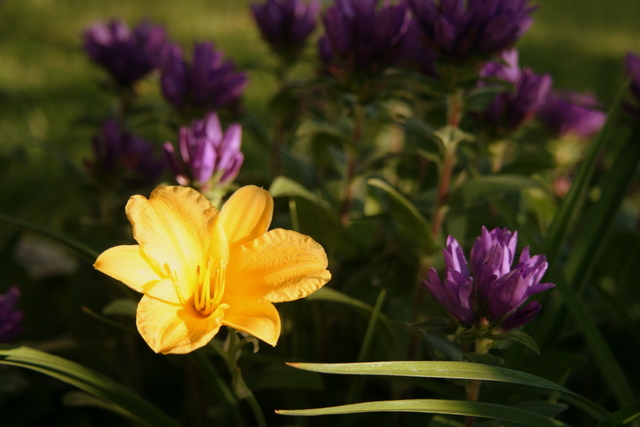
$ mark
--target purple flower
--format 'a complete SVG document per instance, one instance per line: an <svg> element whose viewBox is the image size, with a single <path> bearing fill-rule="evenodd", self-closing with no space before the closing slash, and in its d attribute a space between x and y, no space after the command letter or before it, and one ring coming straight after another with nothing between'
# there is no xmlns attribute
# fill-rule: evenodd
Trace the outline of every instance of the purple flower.
<svg viewBox="0 0 640 427"><path fill-rule="evenodd" d="M217 174L219 184L223 184L235 178L245 158L240 150L242 134L241 126L236 123L230 125L224 133L216 113L210 113L202 120L195 120L190 127L181 127L180 132L178 147L180 153L181 161L177 157L173 145L167 141L164 146L165 159L180 185L188 185L193 182L202 187L206 187L213 175Z"/></svg>
<svg viewBox="0 0 640 427"><path fill-rule="evenodd" d="M630 89L633 97L634 98L633 103L626 103L624 107L637 117L640 117L640 56L639 56L630 52L626 54L625 65L627 75L632 77Z"/></svg>
<svg viewBox="0 0 640 427"><path fill-rule="evenodd" d="M320 5L317 0L306 4L300 0L268 0L263 4L255 3L251 4L252 12L263 38L270 45L274 52L278 54L287 62L293 62L300 54L306 43L308 37L316 28Z"/></svg>
<svg viewBox="0 0 640 427"><path fill-rule="evenodd" d="M130 85L158 67L162 50L166 43L166 34L165 29L159 26L152 26L147 20L140 23L132 32L124 22L115 19L107 23L100 21L94 23L84 30L83 37L85 50L93 61L106 68L117 83L124 86Z"/></svg>
<svg viewBox="0 0 640 427"><path fill-rule="evenodd" d="M400 50L400 42L409 25L409 17L407 8L404 4L390 5L386 3L377 10L377 0L337 0L336 5L327 9L323 17L325 32L319 43L320 55L329 72L335 75L340 75L345 72L349 74L376 74L393 64Z"/></svg>
<svg viewBox="0 0 640 427"><path fill-rule="evenodd" d="M20 292L18 288L13 286L4 294L0 294L0 343L10 343L14 338L25 330L21 323L24 315L24 313L16 309L17 301L20 296Z"/></svg>
<svg viewBox="0 0 640 427"><path fill-rule="evenodd" d="M539 283L548 267L544 255L530 256L528 247L522 251L517 264L512 267L516 252L517 234L506 229L494 229L490 232L483 226L481 236L476 239L471 251L471 272L463 252L455 238L449 235L446 247L443 251L446 269L444 279L440 279L435 269L431 268L424 283L429 291L447 310L451 316L467 327L477 326L495 328L499 331L504 332L522 325L533 319L541 309L541 305L535 301L521 307L530 296L554 287L553 283Z"/></svg>
<svg viewBox="0 0 640 427"><path fill-rule="evenodd" d="M598 109L598 103L595 97L589 94L581 94L573 92L565 92L550 95L545 103L538 110L537 115L553 134L560 137L570 134L585 138L590 137L598 132L604 124L606 120L606 114Z"/></svg>
<svg viewBox="0 0 640 427"><path fill-rule="evenodd" d="M398 55L397 64L425 75L433 77L437 77L436 66L437 54L432 50L426 47L421 40L422 36L421 31L413 19L412 19L401 41L401 47Z"/></svg>
<svg viewBox="0 0 640 427"><path fill-rule="evenodd" d="M164 169L162 160L154 158L154 145L142 138L124 131L115 120L106 120L103 124L102 133L93 139L94 159L85 161L85 165L92 174L101 179L107 179L116 175L122 178L127 184L136 185L155 182L160 176Z"/></svg>
<svg viewBox="0 0 640 427"><path fill-rule="evenodd" d="M426 45L444 58L457 63L463 63L472 58L487 58L500 53L509 48L528 30L532 22L531 13L537 8L528 5L529 0L441 0L437 3L433 0L406 0L423 32Z"/></svg>
<svg viewBox="0 0 640 427"><path fill-rule="evenodd" d="M195 43L191 65L186 62L181 48L174 44L169 44L165 49L162 62L161 79L162 92L167 100L178 110L193 108L209 111L236 104L248 82L246 72L236 72L234 63L230 60L224 60L224 52L216 51L212 43Z"/></svg>
<svg viewBox="0 0 640 427"><path fill-rule="evenodd" d="M502 58L506 64L496 63L487 63L480 72L481 77L501 80L512 85L513 89L496 95L486 110L477 116L492 127L496 133L513 132L533 118L538 110L547 100L552 84L552 80L549 74L539 75L527 68L520 69L518 65L518 55L516 50L508 50L503 53Z"/></svg>

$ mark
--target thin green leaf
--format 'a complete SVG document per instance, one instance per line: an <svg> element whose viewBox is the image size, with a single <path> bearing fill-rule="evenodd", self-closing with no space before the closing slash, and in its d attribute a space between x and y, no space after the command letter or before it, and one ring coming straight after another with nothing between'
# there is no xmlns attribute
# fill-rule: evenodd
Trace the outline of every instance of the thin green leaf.
<svg viewBox="0 0 640 427"><path fill-rule="evenodd" d="M90 394L109 402L119 409L118 412L144 425L155 426L179 427L179 424L144 399L110 378L76 363L53 355L29 348L3 345L0 349L0 364L17 366L36 371L60 380L76 387Z"/></svg>
<svg viewBox="0 0 640 427"><path fill-rule="evenodd" d="M563 426L561 422L544 417L529 411L507 406L487 403L449 400L425 399L410 400L384 401L358 403L333 407L298 410L278 410L277 413L282 415L305 416L340 414L349 414L375 412L404 412L431 413L488 418L521 423L528 426L537 427Z"/></svg>
<svg viewBox="0 0 640 427"><path fill-rule="evenodd" d="M640 416L640 401L637 401L621 409L614 414L616 418L621 422L625 424L629 423L635 419ZM606 425L603 421L597 426L604 426Z"/></svg>
<svg viewBox="0 0 640 427"><path fill-rule="evenodd" d="M278 176L273 181L269 189L270 194L274 197L292 197L296 196L304 198L325 209L329 210L331 208L322 199L312 192L310 191L300 184L290 179L283 176Z"/></svg>
<svg viewBox="0 0 640 427"><path fill-rule="evenodd" d="M16 226L23 229L35 232L39 234L53 239L63 244L76 251L93 264L98 256L97 252L81 243L36 224L6 215L0 214L0 221Z"/></svg>
<svg viewBox="0 0 640 427"><path fill-rule="evenodd" d="M370 313L374 313L374 307L371 306L359 300L334 289L325 286L319 289L305 298L306 301L323 301L334 302L351 306ZM390 339L393 340L395 336L392 326L387 316L383 313L379 312L377 315L385 332Z"/></svg>
<svg viewBox="0 0 640 427"><path fill-rule="evenodd" d="M621 425L616 420L613 415L593 402L549 380L526 373L505 368L465 362L435 361L419 361L415 362L402 361L398 362L379 362L332 364L290 363L292 367L318 372L337 374L370 375L400 376L430 378L467 379L504 382L542 388L559 392L563 394L566 400L581 408L599 420L606 419L610 421L615 425Z"/></svg>
<svg viewBox="0 0 640 427"><path fill-rule="evenodd" d="M608 119L590 146L580 167L569 191L563 200L550 226L545 242L544 253L553 270L556 258L570 230L572 229L571 225L574 220L584 201L589 188L589 183L597 165L597 160L605 145L606 138L614 122L622 100L627 94L630 78L628 78L619 91L614 102L607 115Z"/></svg>
<svg viewBox="0 0 640 427"><path fill-rule="evenodd" d="M111 316L117 315L135 318L138 302L134 300L130 299L118 299L111 302L103 308L102 312L104 315Z"/></svg>
<svg viewBox="0 0 640 427"><path fill-rule="evenodd" d="M557 258L575 219L583 204L588 191L591 178L596 168L599 155L604 148L607 135L614 122L622 100L626 94L630 79L629 77L618 94L609 112L607 121L589 149L572 185L551 224L546 238L543 252L546 256L550 266L549 276L556 284L565 306L579 327L604 378L619 404L623 406L631 404L634 400L633 392L611 349L599 330L594 319L580 299L571 283L566 281L557 271ZM553 331L557 329L557 321L561 314L560 303L548 304L548 310L540 325L541 332L538 340L543 348L547 345ZM617 195L614 195L604 203L608 205L615 203ZM612 207L603 208L600 220L603 220L602 215ZM580 265L587 261L578 260L575 264ZM587 251L580 256L592 256Z"/></svg>
<svg viewBox="0 0 640 427"><path fill-rule="evenodd" d="M73 390L64 394L62 398L62 404L69 406L86 406L104 409L121 415L126 417L127 413L121 410L121 408L105 400L90 394L77 390Z"/></svg>
<svg viewBox="0 0 640 427"><path fill-rule="evenodd" d="M575 289L580 289L596 264L594 260L598 258L604 247L602 240L611 226L613 216L619 208L640 162L640 131L632 134L623 147L618 151L612 164L600 188L600 197L591 210L591 214L588 220L589 226L584 229L575 245L567 264L566 275L570 285Z"/></svg>
<svg viewBox="0 0 640 427"><path fill-rule="evenodd" d="M392 210L391 214L399 223L403 228L408 236L427 254L434 253L438 248L434 240L429 223L425 218L411 202L394 188L383 180L375 178L367 179L367 184L383 191L387 194L392 205Z"/></svg>

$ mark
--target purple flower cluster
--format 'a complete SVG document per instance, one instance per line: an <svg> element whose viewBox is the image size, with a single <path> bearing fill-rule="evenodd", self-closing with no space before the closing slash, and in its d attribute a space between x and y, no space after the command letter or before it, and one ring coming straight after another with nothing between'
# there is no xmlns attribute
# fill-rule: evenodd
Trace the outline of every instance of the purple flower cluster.
<svg viewBox="0 0 640 427"><path fill-rule="evenodd" d="M640 56L632 53L627 53L625 60L625 66L627 75L632 76L631 86L630 87L631 93L634 99L633 104L629 103L625 104L626 109L639 118L640 118Z"/></svg>
<svg viewBox="0 0 640 427"><path fill-rule="evenodd" d="M216 51L212 43L195 43L191 65L185 59L182 49L174 44L169 44L164 51L161 73L161 88L166 99L178 110L193 108L206 111L216 110L223 107L233 106L237 103L248 81L246 73L236 71L233 61L224 59L224 52Z"/></svg>
<svg viewBox="0 0 640 427"><path fill-rule="evenodd" d="M514 49L503 52L502 58L505 63L490 62L485 65L480 73L480 77L497 79L512 85L514 89L496 95L485 111L480 114L479 118L498 131L496 133L513 132L533 118L538 110L547 100L552 84L552 79L549 74L539 75L527 68L521 69L518 64L518 52Z"/></svg>
<svg viewBox="0 0 640 427"><path fill-rule="evenodd" d="M182 127L180 131L178 147L180 154L181 162L176 154L173 145L167 141L164 146L164 152L166 161L177 180L181 185L188 185L193 182L200 187L206 187L214 174L219 174L218 183L223 184L235 178L245 158L240 150L242 135L242 130L239 124L234 123L229 126L226 132L223 132L218 116L214 113L210 113L202 120L195 120L190 127Z"/></svg>
<svg viewBox="0 0 640 427"><path fill-rule="evenodd" d="M315 30L320 10L320 5L318 1L313 1L309 3L305 3L299 0L268 0L263 4L255 3L251 4L252 12L263 38L271 47L274 52L282 57L288 63L295 61L302 51L310 34Z"/></svg>
<svg viewBox="0 0 640 427"><path fill-rule="evenodd" d="M83 37L85 50L92 60L106 69L117 83L122 86L131 85L158 67L162 51L166 43L166 34L165 29L159 26L154 26L145 21L140 23L132 32L124 22L115 19L107 23L100 21L94 23L84 30Z"/></svg>
<svg viewBox="0 0 640 427"><path fill-rule="evenodd" d="M330 73L339 76L346 74L350 75L375 74L380 72L395 62L401 46L401 40L409 25L410 20L406 5L402 3L395 5L385 4L377 8L378 0L336 0L336 5L327 9L323 17L325 35L320 39L319 46L320 56Z"/></svg>
<svg viewBox="0 0 640 427"><path fill-rule="evenodd" d="M606 114L598 109L599 104L596 98L589 94L583 94L572 92L562 92L564 93L551 94L546 101L539 109L537 113L538 117L554 135L561 137L572 134L584 138L589 138L598 132L602 127L606 120Z"/></svg>
<svg viewBox="0 0 640 427"><path fill-rule="evenodd" d="M154 158L154 146L151 142L123 130L115 120L106 120L102 127L102 133L93 139L94 158L85 162L85 166L96 177L111 177L116 171L121 173L125 181L133 185L139 184L154 183L162 174L164 167L161 159Z"/></svg>
<svg viewBox="0 0 640 427"><path fill-rule="evenodd" d="M471 273L464 254L456 239L448 236L446 247L443 251L446 268L443 281L440 279L435 269L431 268L424 283L430 292L447 310L451 316L467 327L492 328L494 332L505 332L529 322L540 312L542 306L535 301L521 307L530 296L554 287L553 283L539 283L547 268L546 258L542 255L530 256L528 248L522 250L518 263L512 268L516 253L517 233L497 228L489 232L483 226L481 236L476 239L471 251Z"/></svg>
<svg viewBox="0 0 640 427"><path fill-rule="evenodd" d="M529 5L529 0L438 0L406 0L422 30L426 45L450 62L463 63L473 58L486 59L511 47L528 29L532 22L531 13L537 8Z"/></svg>
<svg viewBox="0 0 640 427"><path fill-rule="evenodd" d="M10 343L14 338L25 330L21 323L24 316L23 312L16 309L18 299L20 296L20 292L17 287L13 286L4 294L0 294L0 343Z"/></svg>
<svg viewBox="0 0 640 427"><path fill-rule="evenodd" d="M421 31L412 18L405 33L402 38L400 51L397 60L398 65L428 76L437 77L436 66L437 54L426 46L422 41L422 36Z"/></svg>

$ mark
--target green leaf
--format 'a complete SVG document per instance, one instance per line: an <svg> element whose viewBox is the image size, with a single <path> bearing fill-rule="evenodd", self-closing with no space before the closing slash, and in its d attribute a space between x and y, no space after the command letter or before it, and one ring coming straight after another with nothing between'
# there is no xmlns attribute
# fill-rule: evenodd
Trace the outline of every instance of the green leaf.
<svg viewBox="0 0 640 427"><path fill-rule="evenodd" d="M435 413L488 418L521 423L528 426L537 427L545 427L560 426L565 425L558 421L550 419L528 411L508 406L486 403L449 400L425 399L385 401L358 403L333 407L298 410L278 410L277 413L282 415L305 416L311 416L337 414L349 414L375 412L402 412Z"/></svg>
<svg viewBox="0 0 640 427"><path fill-rule="evenodd" d="M321 244L325 247L343 250L347 252L351 249L352 242L351 235L345 232L344 228L340 223L339 218L328 203L320 197L307 189L300 184L286 177L280 176L275 178L270 187L269 191L273 197L297 197L296 208L300 222L301 232L311 235Z"/></svg>
<svg viewBox="0 0 640 427"><path fill-rule="evenodd" d="M468 208L479 202L491 197L501 196L505 193L521 190L527 188L542 188L539 182L530 178L519 175L494 175L492 176L482 176L466 181L456 188L452 196L457 203L461 204L463 208Z"/></svg>
<svg viewBox="0 0 640 427"><path fill-rule="evenodd" d="M579 407L599 420L605 419L616 425L621 425L616 420L613 415L595 403L551 381L527 373L499 367L465 362L433 361L421 361L413 362L402 361L398 362L380 362L358 363L328 364L296 363L289 363L290 366L315 372L338 374L367 375L400 376L430 378L467 379L504 382L542 388L562 393L567 401Z"/></svg>
<svg viewBox="0 0 640 427"><path fill-rule="evenodd" d="M454 147L458 144L463 141L471 141L475 138L470 134L463 131L459 127L451 126L447 125L439 129L433 133L441 142L445 149L449 149L450 147Z"/></svg>
<svg viewBox="0 0 640 427"><path fill-rule="evenodd" d="M323 301L334 302L347 305L373 314L375 308L355 298L349 296L332 288L325 286L314 292L305 298L306 301ZM377 316L380 321L383 328L389 339L393 340L395 336L392 326L388 318L384 313L378 312Z"/></svg>
<svg viewBox="0 0 640 427"><path fill-rule="evenodd" d="M0 221L16 226L23 229L35 232L39 234L53 239L63 244L76 251L91 263L95 262L95 261L98 256L97 252L81 243L33 223L16 218L11 217L6 215L0 214Z"/></svg>
<svg viewBox="0 0 640 427"><path fill-rule="evenodd" d="M615 413L615 417L621 422L625 424L629 423L636 418L640 416L640 400L639 400L621 409ZM606 424L605 422L601 422L598 426L605 426Z"/></svg>
<svg viewBox="0 0 640 427"><path fill-rule="evenodd" d="M17 366L36 371L60 380L78 388L109 403L118 412L135 421L150 426L157 426L178 427L179 424L144 399L110 378L76 363L53 355L29 348L3 345L0 349L0 364Z"/></svg>
<svg viewBox="0 0 640 427"><path fill-rule="evenodd" d="M385 192L389 198L391 205L391 214L397 221L404 231L407 236L414 241L421 250L426 254L434 253L438 248L434 240L431 232L429 223L413 204L409 200L390 185L381 179L375 178L367 179L367 184Z"/></svg>
<svg viewBox="0 0 640 427"><path fill-rule="evenodd" d="M329 210L330 208L323 200L300 184L284 176L278 176L273 181L269 189L270 194L274 197L292 197L296 196L304 198L325 209Z"/></svg>
<svg viewBox="0 0 640 427"><path fill-rule="evenodd" d="M86 406L99 408L120 414L126 417L127 413L121 410L118 406L96 396L77 390L73 390L64 394L62 398L62 404L69 406Z"/></svg>
<svg viewBox="0 0 640 427"><path fill-rule="evenodd" d="M102 313L108 316L115 316L117 315L135 318L138 302L134 300L130 299L118 299L111 302L103 308Z"/></svg>
<svg viewBox="0 0 640 427"><path fill-rule="evenodd" d="M321 391L323 387L322 377L316 373L308 371L297 370L281 363L271 363L261 370L257 372L252 372L252 375L247 379L247 383L250 389L255 392L267 389L276 390L287 389L304 390Z"/></svg>
<svg viewBox="0 0 640 427"><path fill-rule="evenodd" d="M493 339L508 340L517 342L527 347L539 355L540 352L535 341L534 341L532 337L521 331L513 330Z"/></svg>

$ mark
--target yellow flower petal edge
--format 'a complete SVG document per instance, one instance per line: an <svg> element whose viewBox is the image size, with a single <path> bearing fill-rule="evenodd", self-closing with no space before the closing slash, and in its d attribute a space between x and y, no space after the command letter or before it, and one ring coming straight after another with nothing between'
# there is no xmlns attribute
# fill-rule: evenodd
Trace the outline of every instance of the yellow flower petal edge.
<svg viewBox="0 0 640 427"><path fill-rule="evenodd" d="M233 194L219 212L202 194L188 187L162 186L155 189L148 199L143 196L133 196L127 204L126 213L133 227L133 233L138 245L112 247L101 254L94 265L96 269L116 279L143 295L137 310L137 327L142 337L155 352L181 354L188 353L207 344L217 333L221 326L228 326L252 335L272 345L276 345L281 329L280 317L273 303L295 300L307 296L327 283L331 277L326 254L322 246L309 237L293 231L279 229L268 231L273 212L273 199L266 190L253 186L242 187Z"/></svg>

